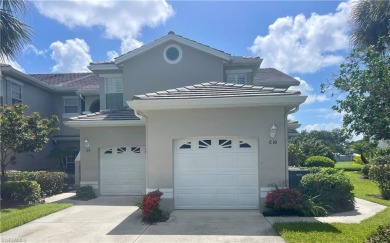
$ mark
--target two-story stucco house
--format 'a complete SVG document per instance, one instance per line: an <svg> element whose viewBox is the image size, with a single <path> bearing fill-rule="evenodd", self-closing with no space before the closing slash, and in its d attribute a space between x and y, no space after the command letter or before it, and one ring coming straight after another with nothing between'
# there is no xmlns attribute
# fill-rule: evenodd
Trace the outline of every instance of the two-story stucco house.
<svg viewBox="0 0 390 243"><path fill-rule="evenodd" d="M306 98L298 92L287 90L291 86L299 85L298 81L277 70L260 68L262 58L234 56L170 32L165 36L117 58L113 62L91 63L90 70L99 77L100 112L77 116L64 123L68 126L80 130L80 161L76 166L76 175L81 185L92 185L99 195L139 195L159 188L164 194L163 206L167 209L262 209L266 194L276 185L280 187L288 186L288 171L287 144L288 130L294 130L300 124L287 122L287 115L296 111Z"/></svg>
<svg viewBox="0 0 390 243"><path fill-rule="evenodd" d="M26 74L15 69L11 65L0 64L0 99L1 105L9 105L17 103L22 103L28 106L26 113L39 112L42 117L48 117L52 115L57 115L60 119L65 120L83 113L85 111L90 111L95 112L100 110L99 99L99 79L94 73L47 74ZM79 150L79 130L65 126L61 122L60 131L52 135L49 143L45 147L44 151L37 153L30 153L18 154L16 159L17 163L8 165L6 170L58 170L62 169L59 160L50 156L51 152L57 148L62 148L63 162L66 172L70 173L74 173L74 162Z"/></svg>

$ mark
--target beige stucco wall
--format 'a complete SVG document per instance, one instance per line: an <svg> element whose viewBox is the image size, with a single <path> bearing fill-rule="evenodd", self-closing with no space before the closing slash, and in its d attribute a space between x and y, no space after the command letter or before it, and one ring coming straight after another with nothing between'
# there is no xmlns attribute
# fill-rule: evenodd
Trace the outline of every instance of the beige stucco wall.
<svg viewBox="0 0 390 243"><path fill-rule="evenodd" d="M124 96L124 101L131 100L133 96L146 93L175 88L196 84L208 81L223 81L223 63L221 59L187 46L177 43L182 49L183 56L180 62L176 64L170 64L165 61L163 56L166 46L176 42L169 42L152 49L137 56L124 63L123 70Z"/></svg>
<svg viewBox="0 0 390 243"><path fill-rule="evenodd" d="M102 147L113 146L145 145L145 126L137 126L135 127L108 127L86 128L80 128L80 152L81 154L80 169L81 185L82 183L94 185L97 190L100 176L99 165L99 149ZM84 144L84 139L88 139L90 146L90 152L86 151Z"/></svg>
<svg viewBox="0 0 390 243"><path fill-rule="evenodd" d="M285 114L283 107L264 107L260 108L211 109L195 110L145 111L147 117L147 173L148 175L146 184L148 189L163 188L173 188L174 183L173 166L174 161L173 150L174 139L193 137L226 136L251 137L258 139L259 186L259 190L266 188L271 187L275 184L281 187L286 186L287 180L286 139ZM278 128L276 137L272 139L269 134L272 124L275 124ZM269 144L270 139L277 141L277 144ZM263 199L260 199L260 206L263 207ZM172 205L167 205L166 208L172 208ZM173 205L173 199L169 202Z"/></svg>

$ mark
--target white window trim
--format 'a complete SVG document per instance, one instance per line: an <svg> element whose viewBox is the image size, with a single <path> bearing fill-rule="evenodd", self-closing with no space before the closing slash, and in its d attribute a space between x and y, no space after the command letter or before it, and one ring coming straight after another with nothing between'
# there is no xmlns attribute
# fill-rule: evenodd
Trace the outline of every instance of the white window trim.
<svg viewBox="0 0 390 243"><path fill-rule="evenodd" d="M225 73L228 74L234 74L238 73L236 74L247 73L252 73L252 70L250 69L237 69L235 70L225 70Z"/></svg>
<svg viewBox="0 0 390 243"><path fill-rule="evenodd" d="M10 104L12 104L12 84L19 85L21 89L21 103L23 103L23 99L24 95L23 92L23 88L24 84L23 83L16 80L10 78L9 80L10 82L10 90L9 88L10 92L9 96L10 98Z"/></svg>
<svg viewBox="0 0 390 243"><path fill-rule="evenodd" d="M79 97L77 96L64 96L62 97L63 103L63 116L61 117L66 118L74 117L80 115L80 104ZM77 99L78 112L76 113L65 113L65 99Z"/></svg>
<svg viewBox="0 0 390 243"><path fill-rule="evenodd" d="M165 61L170 64L176 64L180 62L182 58L183 54L182 54L183 52L180 46L176 44L170 44L166 46L163 52L163 56ZM166 51L170 48L172 47L176 48L179 52L179 55L177 59L172 61L173 60L168 59L166 55Z"/></svg>

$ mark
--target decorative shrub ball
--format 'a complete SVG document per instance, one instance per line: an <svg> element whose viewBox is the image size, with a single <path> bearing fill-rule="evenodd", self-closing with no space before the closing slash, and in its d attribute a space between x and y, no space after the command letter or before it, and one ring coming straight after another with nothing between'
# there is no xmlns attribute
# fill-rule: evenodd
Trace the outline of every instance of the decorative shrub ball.
<svg viewBox="0 0 390 243"><path fill-rule="evenodd" d="M279 211L290 211L299 212L302 208L302 200L301 193L295 189L291 189L287 188L288 189L277 189L267 194L266 199L266 207Z"/></svg>
<svg viewBox="0 0 390 243"><path fill-rule="evenodd" d="M304 164L304 166L309 167L331 167L331 168L335 167L335 162L332 160L326 157L322 156L312 156L308 158L307 158Z"/></svg>

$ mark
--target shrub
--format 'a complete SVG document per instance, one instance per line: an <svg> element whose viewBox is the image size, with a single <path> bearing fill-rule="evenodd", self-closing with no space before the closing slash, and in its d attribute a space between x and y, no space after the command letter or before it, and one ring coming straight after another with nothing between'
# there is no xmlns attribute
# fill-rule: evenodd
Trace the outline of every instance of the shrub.
<svg viewBox="0 0 390 243"><path fill-rule="evenodd" d="M379 188L381 192L382 197L387 200L390 199L390 164L375 164L370 167L369 172L369 177L370 179L375 181L379 184Z"/></svg>
<svg viewBox="0 0 390 243"><path fill-rule="evenodd" d="M82 199L91 199L96 197L95 193L92 187L93 186L87 185L86 186L82 186L76 190L76 197Z"/></svg>
<svg viewBox="0 0 390 243"><path fill-rule="evenodd" d="M266 207L273 209L273 210L291 212L300 212L302 208L302 200L301 193L298 191L294 189L286 188L288 189L277 189L267 194L266 199Z"/></svg>
<svg viewBox="0 0 390 243"><path fill-rule="evenodd" d="M379 155L374 158L373 163L379 165L386 165L384 164L390 165L390 154L386 154L384 155Z"/></svg>
<svg viewBox="0 0 390 243"><path fill-rule="evenodd" d="M40 185L42 192L49 195L61 193L66 185L67 174L63 172L55 172L39 171L34 172L7 172L5 175L5 181L36 181Z"/></svg>
<svg viewBox="0 0 390 243"><path fill-rule="evenodd" d="M353 157L353 162L357 164L361 164L360 165L364 164L362 160L360 155L356 155L354 156Z"/></svg>
<svg viewBox="0 0 390 243"><path fill-rule="evenodd" d="M304 216L313 216L315 217L326 216L328 215L328 211L325 208L325 207L318 203L318 198L319 196L312 197L308 196L304 196L303 199L303 201L301 213Z"/></svg>
<svg viewBox="0 0 390 243"><path fill-rule="evenodd" d="M39 184L35 181L7 181L1 184L1 196L2 200L11 201L13 201L19 203L37 203L40 201L40 197L41 189Z"/></svg>
<svg viewBox="0 0 390 243"><path fill-rule="evenodd" d="M368 165L363 165L363 167L361 169L361 173L363 174L363 178L368 179L369 177L369 175L370 165L366 164Z"/></svg>
<svg viewBox="0 0 390 243"><path fill-rule="evenodd" d="M138 206L142 211L142 215L143 221L151 223L158 222L166 221L168 218L168 214L164 212L160 209L160 205L161 197L163 194L161 191L157 190L149 193L143 196L142 200L139 204Z"/></svg>
<svg viewBox="0 0 390 243"><path fill-rule="evenodd" d="M333 167L335 166L335 162L332 160L326 157L322 156L312 156L308 158L305 161L304 165L307 167Z"/></svg>
<svg viewBox="0 0 390 243"><path fill-rule="evenodd" d="M379 226L377 232L374 233L370 235L369 236L365 241L365 243L378 243L389 242L390 236L390 225L386 225L388 226Z"/></svg>
<svg viewBox="0 0 390 243"><path fill-rule="evenodd" d="M318 204L323 207L332 209L334 211L343 211L350 210L354 209L354 195L352 192L353 186L349 179L343 172L332 168L322 170L320 173L310 173L304 176L303 177L300 183L299 188L304 197L316 197Z"/></svg>
<svg viewBox="0 0 390 243"><path fill-rule="evenodd" d="M323 170L319 167L310 167L309 169L309 173L319 173Z"/></svg>

